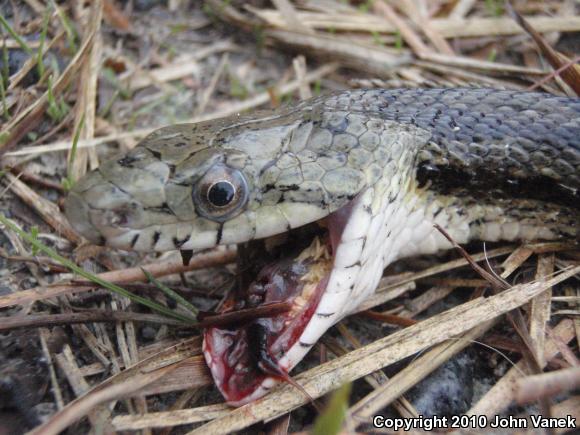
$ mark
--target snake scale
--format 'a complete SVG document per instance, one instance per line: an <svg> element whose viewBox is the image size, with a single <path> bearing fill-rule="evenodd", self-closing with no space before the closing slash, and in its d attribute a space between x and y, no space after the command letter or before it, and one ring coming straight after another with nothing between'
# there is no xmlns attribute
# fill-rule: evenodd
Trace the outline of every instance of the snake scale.
<svg viewBox="0 0 580 435"><path fill-rule="evenodd" d="M255 265L247 282L224 300L218 310L228 311L282 301L292 301L292 308L288 313L204 331L204 354L218 388L232 405L241 405L262 396L289 373L328 328L353 311L374 292L385 267L399 258L451 248L450 243L432 227L436 222L459 243L474 241L579 239L580 177L580 100L546 94L488 89L402 89L394 90L351 90L318 97L288 107L194 124L173 125L156 130L124 156L106 162L78 182L65 202L66 214L77 231L93 242L139 251L198 250L237 243Z"/></svg>

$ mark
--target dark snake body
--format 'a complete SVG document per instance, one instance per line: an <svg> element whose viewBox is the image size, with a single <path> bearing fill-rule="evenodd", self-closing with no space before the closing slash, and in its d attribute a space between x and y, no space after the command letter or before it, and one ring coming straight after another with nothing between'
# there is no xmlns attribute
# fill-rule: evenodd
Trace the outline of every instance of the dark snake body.
<svg viewBox="0 0 580 435"><path fill-rule="evenodd" d="M487 195L491 193L504 196L546 200L580 209L580 99L554 96L550 94L483 89L415 89L352 91L339 94L324 101L326 107L350 112L377 113L384 119L418 127L430 133L430 138L417 157L417 177L421 186L430 181L442 193L449 193L459 188Z"/></svg>

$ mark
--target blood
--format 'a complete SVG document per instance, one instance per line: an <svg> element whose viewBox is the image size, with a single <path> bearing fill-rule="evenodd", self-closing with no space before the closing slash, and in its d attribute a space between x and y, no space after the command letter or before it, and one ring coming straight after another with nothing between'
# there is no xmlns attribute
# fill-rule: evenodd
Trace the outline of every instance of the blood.
<svg viewBox="0 0 580 435"><path fill-rule="evenodd" d="M207 328L204 333L205 353L216 384L228 402L239 403L256 391L265 379L272 377L292 384L305 393L303 389L290 378L285 368L281 367L278 361L297 341L314 313L329 279L324 279L318 284L314 294L301 311L293 314L285 313L267 318L256 319L234 327L215 327ZM221 308L227 309L253 306L259 304L292 300L301 293L304 285L300 278L308 272L309 265L289 260L283 260L264 267L250 286L243 301L228 300ZM238 291L231 293L239 295Z"/></svg>
<svg viewBox="0 0 580 435"><path fill-rule="evenodd" d="M267 378L273 378L287 382L299 389L310 399L309 394L288 375L288 370L292 367L283 367L280 362L290 349L295 345L309 323L328 284L330 272L317 283L316 287L301 309L252 320L226 327L209 327L204 332L204 353L216 384L228 402L235 405L242 405L256 396L252 396ZM314 265L307 260L299 261L287 252L280 252L281 257L262 266L252 282L231 292L229 297L221 306L222 310L237 310L257 307L267 303L282 302L290 302L303 293L304 285L302 279ZM327 241L334 254L340 242L342 234L358 197L349 204L328 216L326 222L328 233ZM251 256L244 255L244 261L257 260ZM249 272L251 266L241 269ZM246 247L243 252L249 252Z"/></svg>

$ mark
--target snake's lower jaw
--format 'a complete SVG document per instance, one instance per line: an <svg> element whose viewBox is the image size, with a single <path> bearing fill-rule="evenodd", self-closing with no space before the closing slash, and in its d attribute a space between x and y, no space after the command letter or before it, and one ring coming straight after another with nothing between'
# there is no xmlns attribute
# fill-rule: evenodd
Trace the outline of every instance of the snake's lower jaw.
<svg viewBox="0 0 580 435"><path fill-rule="evenodd" d="M228 298L221 308L222 312L269 303L286 301L292 303L291 310L276 316L257 319L242 325L209 328L205 330L203 347L204 355L217 386L229 404L239 406L254 400L266 394L270 388L280 381L288 380L288 372L298 363L309 347L304 348L300 338L314 314L320 300L326 289L333 261L329 239L325 234L323 238L317 236L310 245L295 258L284 258L271 262L261 269L254 281L238 295ZM292 360L290 354L301 356Z"/></svg>

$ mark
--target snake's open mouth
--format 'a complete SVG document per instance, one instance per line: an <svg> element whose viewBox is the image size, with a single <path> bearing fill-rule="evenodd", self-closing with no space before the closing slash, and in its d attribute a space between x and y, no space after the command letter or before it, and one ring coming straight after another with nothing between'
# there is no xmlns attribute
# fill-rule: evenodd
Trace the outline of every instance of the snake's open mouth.
<svg viewBox="0 0 580 435"><path fill-rule="evenodd" d="M242 285L240 290L232 291L220 308L221 312L253 307L274 302L291 302L292 307L289 311L272 317L256 319L245 324L206 328L204 336L204 354L218 388L231 405L238 406L261 397L278 381L289 380L288 373L297 362L291 356L291 349L309 348L310 344L301 342L300 337L315 313L318 304L326 289L334 261L334 254L351 207L346 207L341 211L333 214L323 220L284 234L260 241L253 241L241 254L251 258L252 264L256 263L257 256L262 257L261 266L249 272L254 277L248 285Z"/></svg>

